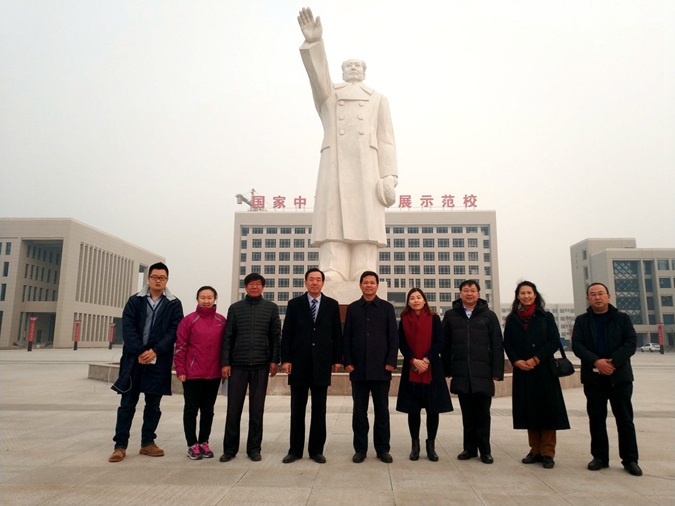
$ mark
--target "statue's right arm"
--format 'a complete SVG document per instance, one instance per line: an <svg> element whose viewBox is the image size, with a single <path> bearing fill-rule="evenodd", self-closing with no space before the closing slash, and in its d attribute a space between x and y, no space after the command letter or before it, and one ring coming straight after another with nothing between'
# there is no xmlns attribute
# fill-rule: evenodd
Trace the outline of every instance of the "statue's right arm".
<svg viewBox="0 0 675 506"><path fill-rule="evenodd" d="M321 106L331 95L333 91L333 85L330 77L326 55L322 37L322 28L319 16L315 21L309 8L303 8L298 17L298 22L305 37L305 41L300 48L301 56L310 80L315 106L319 114L321 114Z"/></svg>

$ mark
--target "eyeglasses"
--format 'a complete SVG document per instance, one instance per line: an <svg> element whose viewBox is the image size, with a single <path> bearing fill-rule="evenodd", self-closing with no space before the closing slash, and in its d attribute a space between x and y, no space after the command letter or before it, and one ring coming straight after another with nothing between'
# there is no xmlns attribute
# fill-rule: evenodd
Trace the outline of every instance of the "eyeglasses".
<svg viewBox="0 0 675 506"><path fill-rule="evenodd" d="M593 298L597 297L601 297L605 295L608 295L607 292L592 292L588 294L588 297Z"/></svg>
<svg viewBox="0 0 675 506"><path fill-rule="evenodd" d="M168 277L166 276L160 276L152 275L154 276L149 276L149 280L150 279L154 281L159 281L163 282L168 280Z"/></svg>

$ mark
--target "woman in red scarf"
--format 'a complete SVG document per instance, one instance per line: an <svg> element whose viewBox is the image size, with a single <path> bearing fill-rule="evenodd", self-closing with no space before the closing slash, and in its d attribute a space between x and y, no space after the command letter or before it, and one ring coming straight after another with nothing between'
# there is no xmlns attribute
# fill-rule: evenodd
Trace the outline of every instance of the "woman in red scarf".
<svg viewBox="0 0 675 506"><path fill-rule="evenodd" d="M552 314L544 310L544 301L534 284L528 281L523 281L517 285L512 310L506 319L504 335L504 348L513 366L513 385L512 402L513 424L515 429L527 429L530 451L521 461L526 464L542 462L545 469L552 469L555 464L556 431L570 428L559 380L552 372L551 361L559 346L560 335Z"/></svg>
<svg viewBox="0 0 675 506"><path fill-rule="evenodd" d="M425 408L427 415L427 434L426 449L429 460L435 462L439 459L435 449L435 440L439 423L439 414L453 409L439 354L444 346L444 340L441 321L438 315L432 311L422 290L418 288L412 288L407 295L407 305L401 313L399 328L399 347L404 359L396 407L397 411L408 413L408 424L412 441L411 460L419 460L420 444L421 409Z"/></svg>

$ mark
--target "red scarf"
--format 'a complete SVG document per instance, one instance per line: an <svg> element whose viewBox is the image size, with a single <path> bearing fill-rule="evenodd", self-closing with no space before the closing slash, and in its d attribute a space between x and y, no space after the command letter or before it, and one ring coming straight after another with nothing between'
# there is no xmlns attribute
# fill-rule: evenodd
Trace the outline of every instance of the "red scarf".
<svg viewBox="0 0 675 506"><path fill-rule="evenodd" d="M402 320L404 332L407 344L411 348L414 358L423 359L426 353L430 350L432 338L432 316L423 309L418 316L412 310L404 316ZM431 367L429 367L425 373L414 372L411 366L409 376L411 382L430 384L431 380Z"/></svg>
<svg viewBox="0 0 675 506"><path fill-rule="evenodd" d="M536 309L536 305L532 304L529 308L524 308L520 303L517 308L517 312L523 324L524 329L527 330L529 322Z"/></svg>

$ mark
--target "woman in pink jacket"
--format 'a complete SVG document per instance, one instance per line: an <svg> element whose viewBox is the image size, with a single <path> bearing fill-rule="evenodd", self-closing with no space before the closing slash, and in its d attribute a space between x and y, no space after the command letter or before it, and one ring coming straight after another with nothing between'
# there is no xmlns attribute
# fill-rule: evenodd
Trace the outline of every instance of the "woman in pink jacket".
<svg viewBox="0 0 675 506"><path fill-rule="evenodd" d="M208 443L214 415L214 408L219 388L221 377L220 357L222 340L226 319L216 312L217 291L209 286L202 286L197 293L198 309L185 317L178 326L174 361L177 377L183 383L184 399L183 424L188 447L187 456L191 459L213 458L214 454L209 447ZM196 432L196 422L198 410L201 412L198 438Z"/></svg>

